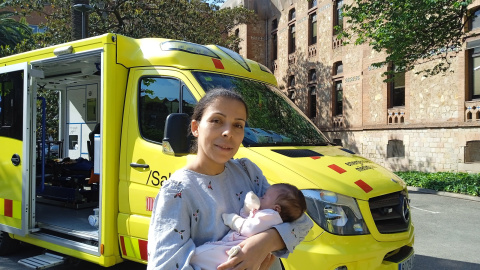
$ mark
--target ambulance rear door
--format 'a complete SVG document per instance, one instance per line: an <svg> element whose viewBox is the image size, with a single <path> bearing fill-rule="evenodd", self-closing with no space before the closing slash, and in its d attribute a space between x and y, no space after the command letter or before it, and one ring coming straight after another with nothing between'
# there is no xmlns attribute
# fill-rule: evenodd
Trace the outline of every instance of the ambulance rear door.
<svg viewBox="0 0 480 270"><path fill-rule="evenodd" d="M32 114L31 109L36 106L32 91L29 87L30 80L28 74L29 66L26 62L8 66L0 67L0 187L0 230L3 231L23 236L28 232L31 193L32 161L35 160L36 145L32 139L33 135L32 124Z"/></svg>

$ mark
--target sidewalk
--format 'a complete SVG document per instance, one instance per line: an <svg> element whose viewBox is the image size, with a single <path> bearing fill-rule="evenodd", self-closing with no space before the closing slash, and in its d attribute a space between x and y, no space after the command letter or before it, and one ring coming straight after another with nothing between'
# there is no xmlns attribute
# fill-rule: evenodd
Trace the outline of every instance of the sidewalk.
<svg viewBox="0 0 480 270"><path fill-rule="evenodd" d="M480 202L480 197L456 193L447 192L421 188L417 187L408 186L407 189L410 191L415 191L424 193L433 194L437 195L450 197L457 198L474 201Z"/></svg>

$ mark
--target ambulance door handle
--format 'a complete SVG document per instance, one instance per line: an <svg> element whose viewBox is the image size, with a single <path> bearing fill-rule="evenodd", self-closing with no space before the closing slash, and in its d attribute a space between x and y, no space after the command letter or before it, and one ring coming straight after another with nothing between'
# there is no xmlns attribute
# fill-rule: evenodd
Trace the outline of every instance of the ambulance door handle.
<svg viewBox="0 0 480 270"><path fill-rule="evenodd" d="M11 159L12 163L14 166L18 166L19 165L21 160L19 155L18 154L14 154Z"/></svg>
<svg viewBox="0 0 480 270"><path fill-rule="evenodd" d="M141 164L135 163L131 163L130 166L136 168L149 168L149 165L147 164Z"/></svg>

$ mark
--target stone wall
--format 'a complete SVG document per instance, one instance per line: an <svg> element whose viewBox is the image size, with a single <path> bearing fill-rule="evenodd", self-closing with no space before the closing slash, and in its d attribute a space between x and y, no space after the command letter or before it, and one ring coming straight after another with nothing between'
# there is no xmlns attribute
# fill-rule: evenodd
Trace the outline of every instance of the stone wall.
<svg viewBox="0 0 480 270"><path fill-rule="evenodd" d="M429 172L444 171L458 171L480 173L480 163L473 163L465 162L465 149L467 142L480 140L480 128L476 127L471 127L467 128L436 128L414 129L384 130L329 132L324 133L331 140L336 139L340 139L345 147L393 171L425 171ZM405 157L392 157L388 158L387 147L390 140L399 140L403 142L405 153ZM478 151L471 153L478 156Z"/></svg>

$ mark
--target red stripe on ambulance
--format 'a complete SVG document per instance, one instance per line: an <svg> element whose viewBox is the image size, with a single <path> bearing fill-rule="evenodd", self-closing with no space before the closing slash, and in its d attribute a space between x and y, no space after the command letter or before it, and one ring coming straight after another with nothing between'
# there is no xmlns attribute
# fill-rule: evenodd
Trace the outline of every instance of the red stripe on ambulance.
<svg viewBox="0 0 480 270"><path fill-rule="evenodd" d="M13 217L13 201L8 199L5 199L4 202L4 215L8 217Z"/></svg>
<svg viewBox="0 0 480 270"><path fill-rule="evenodd" d="M367 184L367 183L360 179L361 180L356 181L355 184L356 184L361 188L367 193L368 193L373 190L373 188Z"/></svg>
<svg viewBox="0 0 480 270"><path fill-rule="evenodd" d="M146 197L146 210L148 211L152 211L153 209L154 202L154 198L152 197Z"/></svg>
<svg viewBox="0 0 480 270"><path fill-rule="evenodd" d="M224 69L223 63L219 60L217 59L212 58L212 60L215 66L215 68L220 69Z"/></svg>
<svg viewBox="0 0 480 270"><path fill-rule="evenodd" d="M148 260L148 253L147 249L148 241L143 240L139 239L138 241L140 254L142 260Z"/></svg>
<svg viewBox="0 0 480 270"><path fill-rule="evenodd" d="M334 164L331 165L328 166L328 167L340 174L344 173L347 171L342 168Z"/></svg>
<svg viewBox="0 0 480 270"><path fill-rule="evenodd" d="M122 253L125 257L127 254L124 241L124 237L122 236L120 236L120 238Z"/></svg>

